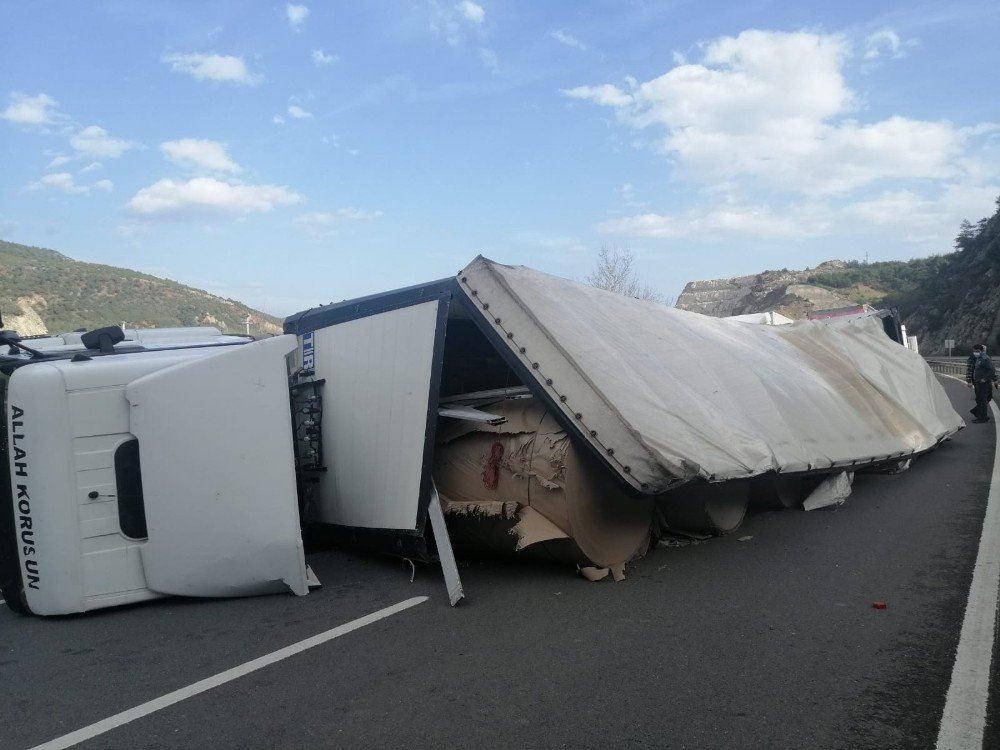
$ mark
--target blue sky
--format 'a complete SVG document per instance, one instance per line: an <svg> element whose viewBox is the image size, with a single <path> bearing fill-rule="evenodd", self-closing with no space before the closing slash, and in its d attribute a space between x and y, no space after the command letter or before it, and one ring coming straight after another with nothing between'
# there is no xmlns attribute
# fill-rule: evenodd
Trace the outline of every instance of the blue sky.
<svg viewBox="0 0 1000 750"><path fill-rule="evenodd" d="M688 280L750 274L770 268L804 268L828 259L903 259L950 251L961 220L992 215L1000 188L1000 99L995 78L1000 65L1000 3L991 2L708 2L604 1L214 2L8 0L0 7L0 238L54 249L77 259L144 270L285 315L307 307L448 276L479 254L580 280L592 270L601 246L631 248L643 281L674 297Z"/></svg>

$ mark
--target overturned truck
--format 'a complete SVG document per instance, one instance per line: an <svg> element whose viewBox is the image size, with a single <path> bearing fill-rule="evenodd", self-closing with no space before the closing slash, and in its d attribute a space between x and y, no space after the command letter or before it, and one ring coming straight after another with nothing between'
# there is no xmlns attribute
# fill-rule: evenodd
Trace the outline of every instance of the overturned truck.
<svg viewBox="0 0 1000 750"><path fill-rule="evenodd" d="M588 577L622 576L627 562L647 549L650 533L663 526L728 531L738 525L749 493L785 499L809 479L899 461L932 448L963 425L924 361L886 337L881 321L861 319L837 325L813 322L774 327L720 320L615 295L521 267L505 266L480 257L452 278L305 311L287 318L284 336L257 342L211 340L143 341L105 333L39 350L10 334L0 342L0 395L5 413L0 506L0 581L6 601L20 611L47 614L76 612L171 594L221 596L309 590L301 531L412 559L441 559L453 603L462 596L452 551L511 553L575 562Z"/></svg>
<svg viewBox="0 0 1000 750"><path fill-rule="evenodd" d="M306 379L323 383L322 470L307 479L307 519L333 528L343 539L417 558L435 554L425 529L433 498L440 497L457 548L509 552L565 559L620 575L626 562L641 551L656 524L726 531L738 524L749 493L785 498L803 479L900 461L932 448L964 425L923 359L887 338L881 318L772 327L720 320L625 297L520 267L505 266L479 257L453 278L309 310L286 319L285 330L302 340Z"/></svg>

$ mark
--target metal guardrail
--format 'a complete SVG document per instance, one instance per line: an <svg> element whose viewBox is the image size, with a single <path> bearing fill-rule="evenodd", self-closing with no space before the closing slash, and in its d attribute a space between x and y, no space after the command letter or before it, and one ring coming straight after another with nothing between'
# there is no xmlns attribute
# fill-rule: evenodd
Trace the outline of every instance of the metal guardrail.
<svg viewBox="0 0 1000 750"><path fill-rule="evenodd" d="M946 361L928 360L927 363L933 372L942 374L951 375L964 379L966 374L966 364L962 362Z"/></svg>

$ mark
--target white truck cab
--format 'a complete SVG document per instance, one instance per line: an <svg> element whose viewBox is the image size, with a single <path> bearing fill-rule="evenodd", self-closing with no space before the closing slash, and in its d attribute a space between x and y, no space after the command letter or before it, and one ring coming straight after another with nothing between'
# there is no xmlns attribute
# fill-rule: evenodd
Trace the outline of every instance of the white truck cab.
<svg viewBox="0 0 1000 750"><path fill-rule="evenodd" d="M308 590L299 519L287 360L297 343L289 334L259 341L223 336L215 329L171 329L154 332L110 330L23 341L8 332L0 335L0 402L5 416L0 445L0 576L4 600L15 610L43 615L67 614L176 594L190 596L238 596L290 591L302 595Z"/></svg>

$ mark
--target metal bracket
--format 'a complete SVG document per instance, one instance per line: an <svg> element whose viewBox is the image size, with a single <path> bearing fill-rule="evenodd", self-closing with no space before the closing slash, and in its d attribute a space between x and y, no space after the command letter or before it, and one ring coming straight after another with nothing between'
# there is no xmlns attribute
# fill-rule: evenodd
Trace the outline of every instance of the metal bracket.
<svg viewBox="0 0 1000 750"><path fill-rule="evenodd" d="M441 501L435 486L432 480L428 511L440 561L445 580L451 606L455 606L458 602L464 598L464 593L441 505Z"/></svg>

